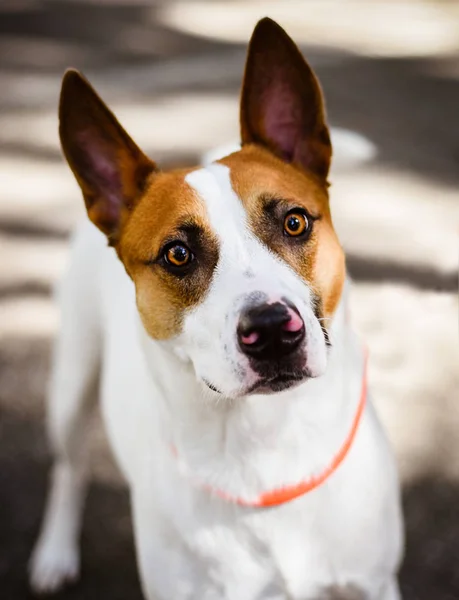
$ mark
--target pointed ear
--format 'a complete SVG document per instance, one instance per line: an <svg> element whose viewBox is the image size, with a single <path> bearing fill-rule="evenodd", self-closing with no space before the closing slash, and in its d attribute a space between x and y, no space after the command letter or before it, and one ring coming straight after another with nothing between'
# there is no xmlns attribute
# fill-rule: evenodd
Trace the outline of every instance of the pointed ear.
<svg viewBox="0 0 459 600"><path fill-rule="evenodd" d="M296 164L307 170L312 171L321 178L326 179L329 171L331 156L331 146L329 134L325 119L325 110L320 86L313 72L292 40L280 26L269 18L263 18L255 27L249 46L242 91L240 115L242 144L253 143L264 146L287 162Z"/></svg>
<svg viewBox="0 0 459 600"><path fill-rule="evenodd" d="M64 154L82 190L89 218L94 224L108 236L111 243L115 243L123 222L139 198L148 177L156 168L154 163L144 155L120 125L113 114L102 101L84 77L76 70L68 70L64 76L61 91L59 113L60 124L59 133Z"/></svg>

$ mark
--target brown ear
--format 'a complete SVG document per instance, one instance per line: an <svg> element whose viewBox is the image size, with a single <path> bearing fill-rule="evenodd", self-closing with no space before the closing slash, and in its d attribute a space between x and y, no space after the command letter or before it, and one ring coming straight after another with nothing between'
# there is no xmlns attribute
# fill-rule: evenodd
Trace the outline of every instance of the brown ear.
<svg viewBox="0 0 459 600"><path fill-rule="evenodd" d="M280 26L269 18L264 18L256 25L249 46L241 99L240 117L242 144L253 143L263 145L287 162L295 163L305 169L312 171L320 177L326 179L329 171L331 156L331 146L329 134L325 119L325 110L320 86L313 72L292 40Z"/></svg>
<svg viewBox="0 0 459 600"><path fill-rule="evenodd" d="M137 201L145 185L147 177L156 168L154 163L144 155L120 125L113 114L102 101L88 82L78 71L70 70L65 73L62 84L59 112L60 125L59 130L63 152L82 190L88 215L92 222L107 235L112 243L116 242L117 235L124 220Z"/></svg>

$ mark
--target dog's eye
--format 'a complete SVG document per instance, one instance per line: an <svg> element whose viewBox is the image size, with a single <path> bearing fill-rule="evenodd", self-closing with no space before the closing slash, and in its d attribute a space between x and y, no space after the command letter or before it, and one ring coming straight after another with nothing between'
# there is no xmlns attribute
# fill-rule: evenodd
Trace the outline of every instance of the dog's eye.
<svg viewBox="0 0 459 600"><path fill-rule="evenodd" d="M184 244L180 243L174 243L166 248L164 252L164 256L165 262L173 267L182 267L186 266L190 263L193 258L191 251Z"/></svg>
<svg viewBox="0 0 459 600"><path fill-rule="evenodd" d="M300 236L309 230L309 222L305 214L299 211L295 211L287 214L284 220L284 233L289 236L296 237Z"/></svg>

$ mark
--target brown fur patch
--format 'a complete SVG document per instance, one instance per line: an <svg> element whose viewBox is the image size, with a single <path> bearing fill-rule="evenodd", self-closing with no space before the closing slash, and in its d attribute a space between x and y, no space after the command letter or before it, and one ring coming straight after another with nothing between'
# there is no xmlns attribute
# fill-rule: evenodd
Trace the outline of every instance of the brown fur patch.
<svg viewBox="0 0 459 600"><path fill-rule="evenodd" d="M122 231L121 238L117 248L118 253L128 273L135 283L138 309L145 327L149 334L155 339L166 339L178 333L186 310L195 305L203 298L211 282L213 271L218 260L218 243L208 223L204 206L184 179L191 170L177 170L166 173L158 173L152 177L145 192ZM166 243L179 240L186 244L192 252L199 255L199 260L194 262L186 276L181 277L168 271L161 260L161 251Z"/></svg>
<svg viewBox="0 0 459 600"><path fill-rule="evenodd" d="M345 277L345 264L344 255L333 227L329 206L327 186L321 179L277 158L267 151L255 145L247 145L240 151L219 161L230 168L232 186L246 208L251 229L263 242L283 259L309 284L319 300L325 317L332 316L340 299ZM313 218L312 231L309 237L304 240L283 236L283 222L285 214L296 207L302 208ZM277 206L270 215L270 204Z"/></svg>

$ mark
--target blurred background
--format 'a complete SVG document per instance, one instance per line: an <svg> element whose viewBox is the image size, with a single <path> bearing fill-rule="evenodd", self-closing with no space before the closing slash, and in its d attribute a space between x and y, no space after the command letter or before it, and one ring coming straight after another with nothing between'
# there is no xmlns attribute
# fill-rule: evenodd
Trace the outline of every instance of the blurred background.
<svg viewBox="0 0 459 600"><path fill-rule="evenodd" d="M281 23L300 45L322 81L335 143L331 198L336 225L347 254L349 270L355 281L352 299L352 318L370 348L370 378L378 409L397 453L403 483L408 552L400 575L405 600L457 600L459 596L459 354L458 336L459 130L459 3L454 0L286 0L270 1L242 0L185 1L165 0L1 0L0 5L0 597L4 600L27 598L26 565L42 512L49 459L44 436L44 393L50 362L51 341L58 327L58 314L51 298L52 288L66 261L68 232L83 213L83 202L59 150L56 113L61 76L68 65L83 70L140 145L164 167L196 164L204 151L238 140L238 97L247 40L257 19L267 14ZM134 555L127 494L107 450L102 429L96 423L92 437L95 481L89 497L83 536L83 582L58 598L141 600Z"/></svg>

